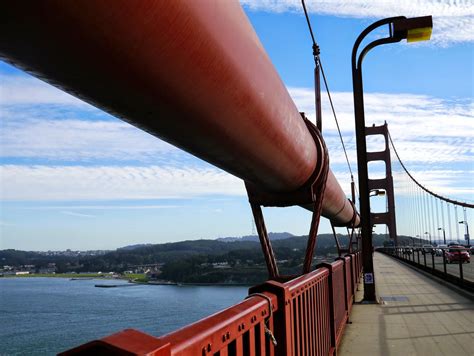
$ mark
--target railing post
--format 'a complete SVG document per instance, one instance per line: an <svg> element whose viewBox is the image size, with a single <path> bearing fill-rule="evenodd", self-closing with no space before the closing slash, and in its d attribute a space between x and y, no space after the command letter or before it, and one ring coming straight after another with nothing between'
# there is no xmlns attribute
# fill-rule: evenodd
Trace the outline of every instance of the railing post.
<svg viewBox="0 0 474 356"><path fill-rule="evenodd" d="M446 259L446 252L444 248L443 247L442 253L443 251L443 267L445 276L447 276L447 272Z"/></svg>
<svg viewBox="0 0 474 356"><path fill-rule="evenodd" d="M459 272L461 283L462 285L463 283L463 266L462 268L463 263L461 255L461 250L458 250L459 268Z"/></svg>
<svg viewBox="0 0 474 356"><path fill-rule="evenodd" d="M275 356L284 356L292 353L291 333L292 327L290 298L288 290L282 283L270 280L263 284L252 287L249 290L249 295L256 293L268 292L277 295L278 311L279 312L274 314L273 327L274 325L274 335L278 343L277 347L275 347Z"/></svg>

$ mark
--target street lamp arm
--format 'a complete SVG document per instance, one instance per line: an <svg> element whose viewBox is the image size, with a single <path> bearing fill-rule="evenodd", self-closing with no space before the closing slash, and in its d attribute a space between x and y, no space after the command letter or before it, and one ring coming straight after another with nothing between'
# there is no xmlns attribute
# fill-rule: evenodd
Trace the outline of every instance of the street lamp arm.
<svg viewBox="0 0 474 356"><path fill-rule="evenodd" d="M393 17L384 19L377 21L368 27L359 35L354 44L352 54L352 64L353 70L356 70L356 63L357 63L356 59L358 50L360 45L366 36L371 32L377 28L387 24L390 24L397 20L406 19L406 16L401 16L397 17ZM382 43L377 44L367 49L372 43L364 49L365 53L366 53L371 49L377 45L382 44ZM391 36L382 40L392 39L392 30L390 27L390 32ZM392 42L397 42L401 40L401 37L397 40ZM385 42L388 43L390 42Z"/></svg>
<svg viewBox="0 0 474 356"><path fill-rule="evenodd" d="M391 37L386 37L388 38L384 38L376 40L368 44L361 52L358 58L357 63L357 70L361 70L362 64L362 62L368 52L372 49L380 45L399 42L401 41L401 38Z"/></svg>

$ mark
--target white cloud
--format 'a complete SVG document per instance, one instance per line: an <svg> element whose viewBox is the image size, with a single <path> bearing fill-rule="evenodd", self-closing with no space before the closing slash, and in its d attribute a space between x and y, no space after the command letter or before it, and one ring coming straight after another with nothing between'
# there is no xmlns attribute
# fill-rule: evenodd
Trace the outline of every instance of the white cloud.
<svg viewBox="0 0 474 356"><path fill-rule="evenodd" d="M91 162L102 159L124 161L155 162L161 160L170 161L173 157L181 160L189 157L187 154L135 127L118 120L55 119L30 117L17 117L23 115L19 108L2 117L1 143L0 156L12 158L29 158L83 162ZM424 95L369 93L365 95L366 119L367 124L388 122L392 135L403 161L432 162L469 162L474 151L472 116L474 109L474 102L442 100ZM355 146L352 92L333 92L332 95L351 161L355 162ZM323 130L327 144L330 150L332 163L344 163L345 160L327 99L323 95ZM314 94L311 88L288 88L300 111L305 111L314 121Z"/></svg>
<svg viewBox="0 0 474 356"><path fill-rule="evenodd" d="M51 160L61 160L74 161L102 159L147 161L153 159L162 153L179 152L176 148L131 125L117 119L110 118L108 115L70 95L35 78L26 76L0 75L0 112L1 120L0 141L0 157L31 158L39 158Z"/></svg>
<svg viewBox="0 0 474 356"><path fill-rule="evenodd" d="M414 173L414 178L434 193L441 192L443 196L452 197L460 197L469 200L474 196L474 187L469 178L474 172L473 170L466 171L443 169L434 169L432 170L419 170ZM414 185L408 182L406 174L402 170L393 171L394 185L396 195L405 194L413 195ZM464 177L468 179L460 180L460 177Z"/></svg>
<svg viewBox="0 0 474 356"><path fill-rule="evenodd" d="M102 200L186 198L216 194L231 195L245 195L243 181L217 169L201 169L165 167L122 167L46 166L29 166L5 165L0 167L1 187L1 199L5 201L51 201Z"/></svg>
<svg viewBox="0 0 474 356"><path fill-rule="evenodd" d="M474 167L473 159L474 151L474 103L470 100L444 100L424 95L402 94L367 93L364 98L367 127L373 124L380 125L387 121L396 148L403 162L419 182L434 192L444 196L470 201L474 196L474 185L471 178ZM348 193L350 178L334 120L327 98L323 95L323 134L330 153L331 166L343 189ZM332 95L342 133L354 174L357 169L356 148L352 92L333 92ZM300 111L304 111L315 122L314 106L314 90L309 88L289 88L290 93ZM368 148L375 151L384 149L384 139L380 136L370 136L367 142ZM392 165L395 175L402 170L393 155ZM378 173L377 169L372 173Z"/></svg>
<svg viewBox="0 0 474 356"><path fill-rule="evenodd" d="M25 158L36 160L62 161L95 163L95 167L76 166L72 167L39 165L35 166L3 166L2 198L27 200L122 199L146 199L168 197L184 197L214 194L244 195L241 181L213 168L186 168L179 169L170 167L174 157L182 163L189 156L170 145L128 124L114 119L97 118L99 111L66 94L34 78L3 76L1 100L2 116L0 135L0 157L12 159ZM463 164L472 169L472 157L474 153L474 130L473 121L474 103L470 100L444 100L424 95L403 94L367 93L365 97L366 124L388 122L391 134L403 162L415 173L422 167L431 166L445 170L453 170L453 163ZM333 92L332 94L351 163L355 173L356 161L352 92ZM323 132L330 151L330 159L333 170L338 172L343 186L347 191L348 173L343 174L345 160L327 98L323 95ZM314 122L314 94L311 88L288 88L300 111L305 111ZM450 181L439 187L441 194L456 193L455 186L465 187L455 175L444 175L450 177ZM118 167L123 160L139 162L166 162L166 167ZM66 117L52 108L33 105L31 110L22 110L26 105L39 103L75 110ZM107 159L109 167L98 167ZM431 188L438 187L436 182L430 180ZM374 145L381 141L374 139ZM50 118L47 111L52 109Z"/></svg>
<svg viewBox="0 0 474 356"><path fill-rule="evenodd" d="M309 12L326 15L355 18L369 18L374 19L398 16L412 17L429 15L433 15L433 34L431 43L437 43L443 45L460 42L472 42L474 38L474 7L472 1L452 0L336 0L306 0L306 6ZM240 0L241 4L252 10L274 12L292 12L303 13L300 0Z"/></svg>
<svg viewBox="0 0 474 356"><path fill-rule="evenodd" d="M472 156L474 152L474 124L473 119L474 103L470 101L443 100L424 95L400 94L369 93L364 96L365 107L366 125L388 123L390 132L403 163L415 162L429 164L451 164L455 162L462 162L472 164ZM333 92L332 96L342 133L348 150L350 161L356 162L355 141L355 130L352 92ZM330 151L330 158L332 163L345 163L336 127L326 96L323 96L323 134ZM305 111L314 122L314 93L312 89L306 88L289 88L289 91L300 111ZM375 136L368 139L368 145L377 142L378 138Z"/></svg>
<svg viewBox="0 0 474 356"><path fill-rule="evenodd" d="M61 214L65 215L74 216L72 217L88 218L92 218L96 217L94 215L79 213L71 211L61 211Z"/></svg>
<svg viewBox="0 0 474 356"><path fill-rule="evenodd" d="M5 157L28 158L39 158L52 160L87 161L99 159L130 160L144 161L154 159L161 153L179 152L176 148L137 128L119 120L109 121L97 121L73 119L56 120L52 119L27 119L19 120L12 118L3 121L0 136L1 143L0 156Z"/></svg>
<svg viewBox="0 0 474 356"><path fill-rule="evenodd" d="M17 105L46 104L65 105L81 107L83 109L92 108L92 106L71 95L35 78L25 75L11 76L13 75L0 75L0 105Z"/></svg>
<svg viewBox="0 0 474 356"><path fill-rule="evenodd" d="M23 209L30 210L56 210L60 209L81 210L152 210L171 209L182 208L182 205L171 205L167 204L153 205L146 204L134 205L115 204L103 205L96 205L56 205L34 206L25 208Z"/></svg>

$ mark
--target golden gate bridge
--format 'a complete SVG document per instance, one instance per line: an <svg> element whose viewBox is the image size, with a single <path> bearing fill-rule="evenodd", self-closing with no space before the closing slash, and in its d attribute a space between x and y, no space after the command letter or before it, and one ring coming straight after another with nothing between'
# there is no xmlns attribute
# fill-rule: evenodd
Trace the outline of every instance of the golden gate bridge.
<svg viewBox="0 0 474 356"><path fill-rule="evenodd" d="M0 58L242 179L246 187L269 276L268 282L250 288L247 300L166 336L156 337L128 329L64 352L69 355L94 354L153 355L326 355L337 354L359 288L363 290L365 303L377 301L373 260L372 229L374 225L387 225L391 242L380 250L471 291L473 287L472 272L466 273L461 256L469 250L468 211L474 205L447 198L430 190L413 177L396 152L387 125L366 127L364 120L361 65L363 58L371 49L382 44L427 39L431 30L431 17L409 19L399 17L381 20L368 27L357 40L352 53L359 181L359 202L353 186L351 199L347 199L329 166L329 157L321 131L319 74L326 80L310 24L315 62L317 125L313 124L297 109L239 4L235 1L116 1L72 2L43 0L32 2L3 2L0 6ZM300 205L312 212L305 258L298 275L281 275L272 249L261 206L282 207ZM334 262L313 266L320 217L328 218L335 233L337 227L347 228L348 246L342 246L335 235L339 256ZM359 46L370 31L388 25L389 36L375 40L359 52ZM385 150L367 153L366 136L381 135L385 138ZM385 177L372 179L367 168L370 161L385 161ZM370 196L386 195L386 209L381 212L371 212ZM437 256L434 242L440 243L441 231L445 245L456 236L457 246L439 248L442 256ZM447 266L451 254L458 257L459 273ZM468 247L464 247L458 232L459 224L463 224ZM394 183L392 163L401 167L395 176L403 179Z"/></svg>

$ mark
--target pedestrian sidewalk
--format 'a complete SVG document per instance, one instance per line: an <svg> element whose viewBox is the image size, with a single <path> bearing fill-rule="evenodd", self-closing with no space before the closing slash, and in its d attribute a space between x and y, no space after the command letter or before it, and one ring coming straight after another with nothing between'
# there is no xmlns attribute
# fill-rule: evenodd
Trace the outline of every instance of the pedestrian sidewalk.
<svg viewBox="0 0 474 356"><path fill-rule="evenodd" d="M405 356L414 355L474 355L474 303L456 292L392 258L380 253L374 253L374 260L375 277L377 296L380 300L380 304L354 304L350 317L351 324L347 325L339 350L338 355L401 355ZM362 294L358 293L356 297L362 299Z"/></svg>

